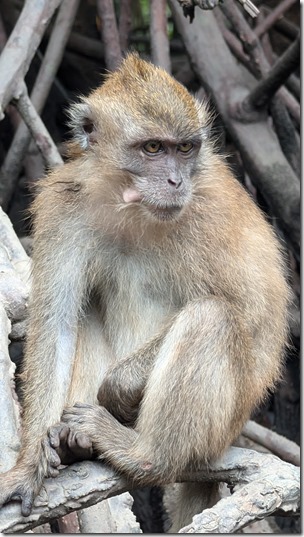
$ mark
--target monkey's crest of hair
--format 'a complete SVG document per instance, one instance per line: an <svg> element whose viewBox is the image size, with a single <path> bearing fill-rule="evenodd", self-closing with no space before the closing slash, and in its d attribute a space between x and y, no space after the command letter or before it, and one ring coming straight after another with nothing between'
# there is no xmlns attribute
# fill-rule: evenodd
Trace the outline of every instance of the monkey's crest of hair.
<svg viewBox="0 0 304 537"><path fill-rule="evenodd" d="M206 139L211 121L211 116L205 103L200 102L191 95L186 88L165 71L149 62L140 59L137 53L131 53L123 61L117 71L106 75L106 79L103 85L92 92L88 98L82 98L80 103L73 104L69 112L70 122L75 138L85 150L88 145L80 127L91 121L105 125L104 131L108 132L106 125L108 120L112 127L116 125L120 132L129 129L128 134L136 140L136 138L142 139L148 130L151 140L155 132L155 139L159 134L185 141L189 140L196 136L201 139ZM132 132L131 124L137 124L136 132Z"/></svg>

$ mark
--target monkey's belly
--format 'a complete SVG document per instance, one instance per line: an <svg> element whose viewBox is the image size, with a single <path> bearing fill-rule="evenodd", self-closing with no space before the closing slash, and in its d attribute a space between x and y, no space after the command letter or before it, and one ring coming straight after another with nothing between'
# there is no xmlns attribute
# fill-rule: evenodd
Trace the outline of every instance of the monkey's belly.
<svg viewBox="0 0 304 537"><path fill-rule="evenodd" d="M169 307L161 307L150 301L145 306L137 304L131 299L128 308L119 307L115 300L106 309L106 313L101 317L100 313L96 308L92 308L87 314L79 327L77 347L70 387L66 404L71 405L77 402L97 403L97 393L107 370L116 362L140 347L162 327L165 318L171 315Z"/></svg>

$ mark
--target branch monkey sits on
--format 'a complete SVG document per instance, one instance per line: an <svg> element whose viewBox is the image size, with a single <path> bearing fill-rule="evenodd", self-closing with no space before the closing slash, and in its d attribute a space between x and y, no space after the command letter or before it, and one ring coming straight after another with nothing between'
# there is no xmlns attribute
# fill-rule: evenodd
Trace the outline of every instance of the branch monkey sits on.
<svg viewBox="0 0 304 537"><path fill-rule="evenodd" d="M65 462L68 450L87 456L93 448L100 458L139 484L160 484L174 481L185 468L196 468L219 457L239 433L254 407L261 401L279 378L286 332L287 287L278 243L261 213L215 151L208 137L209 120L206 108L164 71L130 53L117 71L109 75L103 85L70 109L70 115L78 156L43 179L33 208L34 224L33 286L24 370L24 401L22 446L16 466L0 478L0 504L14 497L21 498L23 515L30 513L33 499L46 475L56 475L60 452ZM173 529L190 522L193 514L202 510L214 496L215 486L185 484L180 487L181 507Z"/></svg>

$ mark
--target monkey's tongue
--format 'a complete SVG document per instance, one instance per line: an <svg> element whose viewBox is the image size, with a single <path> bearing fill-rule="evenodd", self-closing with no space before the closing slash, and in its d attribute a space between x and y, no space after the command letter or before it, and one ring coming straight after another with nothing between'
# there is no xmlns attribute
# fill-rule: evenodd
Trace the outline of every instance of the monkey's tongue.
<svg viewBox="0 0 304 537"><path fill-rule="evenodd" d="M128 203L133 202L141 201L142 197L138 191L134 188L127 188L123 193L123 198L124 202Z"/></svg>

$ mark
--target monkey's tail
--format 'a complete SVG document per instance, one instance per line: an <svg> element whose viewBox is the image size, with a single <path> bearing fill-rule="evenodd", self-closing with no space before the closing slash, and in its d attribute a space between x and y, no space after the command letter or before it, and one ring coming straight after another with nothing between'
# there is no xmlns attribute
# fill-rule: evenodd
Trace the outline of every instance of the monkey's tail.
<svg viewBox="0 0 304 537"><path fill-rule="evenodd" d="M199 482L195 483L183 483L174 485L174 506L171 515L172 525L168 533L178 533L179 530L192 522L193 516L202 512L203 510L213 506L220 498L219 493L219 484L211 482ZM172 492L172 488L168 494L171 496ZM172 503L172 497L168 502Z"/></svg>

